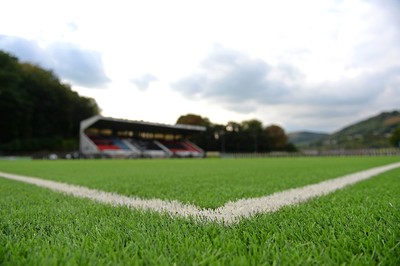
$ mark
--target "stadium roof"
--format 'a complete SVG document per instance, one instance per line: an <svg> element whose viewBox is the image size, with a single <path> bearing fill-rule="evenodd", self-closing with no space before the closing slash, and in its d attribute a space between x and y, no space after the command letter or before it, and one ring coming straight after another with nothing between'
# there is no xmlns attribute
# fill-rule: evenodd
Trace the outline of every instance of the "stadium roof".
<svg viewBox="0 0 400 266"><path fill-rule="evenodd" d="M203 126L185 125L180 124L174 125L162 124L158 123L154 123L141 121L137 121L122 119L108 117L104 117L100 115L97 115L82 121L81 122L81 132L88 128L107 129L113 129L119 131L127 131L142 132L157 133L174 134L189 135L194 134L205 131L207 129Z"/></svg>

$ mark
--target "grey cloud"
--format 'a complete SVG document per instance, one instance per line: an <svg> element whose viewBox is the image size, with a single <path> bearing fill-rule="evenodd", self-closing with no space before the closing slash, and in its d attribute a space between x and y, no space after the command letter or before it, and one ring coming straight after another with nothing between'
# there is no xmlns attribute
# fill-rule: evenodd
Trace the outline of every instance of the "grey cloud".
<svg viewBox="0 0 400 266"><path fill-rule="evenodd" d="M55 70L59 75L80 85L87 87L104 87L110 80L105 73L100 53L83 49L75 45L67 43L54 43L46 49L52 60L51 64Z"/></svg>
<svg viewBox="0 0 400 266"><path fill-rule="evenodd" d="M279 79L286 83L296 82L303 81L305 77L305 76L300 70L289 64L279 64L274 70L275 74L276 72L277 79Z"/></svg>
<svg viewBox="0 0 400 266"><path fill-rule="evenodd" d="M0 35L0 49L4 50L4 51L8 52L17 57L22 61L27 61L37 63L42 63L44 55L43 56L43 51L37 44L33 42L19 37L15 37Z"/></svg>
<svg viewBox="0 0 400 266"><path fill-rule="evenodd" d="M400 98L400 66L394 66L376 73L366 73L358 78L343 80L344 81L321 84L313 88L308 92L304 90L302 98L292 102L288 102L284 110L289 110L285 117L288 121L287 128L293 131L304 130L312 128L331 133L340 129L347 124L350 124L366 117L375 115L381 111L385 111L400 108L399 100Z"/></svg>
<svg viewBox="0 0 400 266"><path fill-rule="evenodd" d="M139 89L143 91L147 90L151 82L157 81L159 79L153 75L148 73L133 79L130 81L135 84Z"/></svg>
<svg viewBox="0 0 400 266"><path fill-rule="evenodd" d="M371 0L370 2L372 6L370 13L365 19L369 22L369 26L365 34L366 38L354 48L351 60L349 64L350 67L369 68L380 67L390 61L400 60L399 46L400 40L400 1L396 0L389 0L385 1L375 0Z"/></svg>
<svg viewBox="0 0 400 266"><path fill-rule="evenodd" d="M365 72L355 78L345 78L339 81L333 81L310 85L305 82L305 75L297 68L289 64L280 64L273 66L259 59L253 59L241 53L217 47L200 65L194 73L171 84L172 88L189 98L205 99L219 104L231 110L244 113L255 111L260 107L267 106L289 105L293 107L300 106L307 106L315 112L324 113L324 117L328 117L326 112L335 113L336 108L351 111L372 105L376 106L378 101L382 105L386 102L390 102L389 95L400 99L400 65L385 68L378 71Z"/></svg>
<svg viewBox="0 0 400 266"><path fill-rule="evenodd" d="M205 98L220 102L225 105L237 110L241 109L247 112L254 110L254 105L250 108L243 108L243 104L254 102L274 103L286 95L291 88L282 82L269 77L272 73L273 69L270 65L261 60L251 58L239 52L224 49L220 47L215 47L214 51L202 62L198 71L192 75L181 79L171 84L171 87L189 97Z"/></svg>
<svg viewBox="0 0 400 266"><path fill-rule="evenodd" d="M371 0L371 1L375 6L377 8L381 8L385 14L384 13L385 17L388 17L391 22L395 23L394 25L399 25L400 21L400 2L397 0L388 0L384 1L378 0Z"/></svg>
<svg viewBox="0 0 400 266"><path fill-rule="evenodd" d="M398 66L389 67L380 71L374 72L366 72L357 77L353 78L344 79L340 81L332 82L326 82L313 87L314 88L305 88L310 89L303 100L307 103L316 105L345 106L364 106L374 102L386 94L386 92L392 88L397 88L397 96L400 97L400 65Z"/></svg>
<svg viewBox="0 0 400 266"><path fill-rule="evenodd" d="M219 67L228 66L238 64L242 62L250 60L245 55L233 50L225 49L221 46L219 45L215 45L212 54L204 60L202 61L201 65L206 68L216 69Z"/></svg>
<svg viewBox="0 0 400 266"><path fill-rule="evenodd" d="M74 84L94 88L104 87L110 80L105 73L100 53L84 49L76 45L68 43L54 43L47 47L43 48L39 47L34 41L32 41L17 37L0 35L0 48L11 53L17 57L22 61L28 61L53 70L58 75L62 78L67 80Z"/></svg>

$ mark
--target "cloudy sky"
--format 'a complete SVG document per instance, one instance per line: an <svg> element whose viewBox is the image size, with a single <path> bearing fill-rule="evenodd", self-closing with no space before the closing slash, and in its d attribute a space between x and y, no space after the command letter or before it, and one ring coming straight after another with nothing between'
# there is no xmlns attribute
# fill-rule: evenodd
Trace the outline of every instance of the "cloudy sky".
<svg viewBox="0 0 400 266"><path fill-rule="evenodd" d="M12 53L23 61L30 61L54 72L80 94L95 98L105 116L173 124L181 114L193 113L207 117L214 123L238 122L254 118L261 120L265 125L279 124L288 132L304 130L332 132L354 122L385 111L400 109L400 0L285 0L273 1L173 0L63 1L0 0L2 8L0 19L0 49Z"/></svg>

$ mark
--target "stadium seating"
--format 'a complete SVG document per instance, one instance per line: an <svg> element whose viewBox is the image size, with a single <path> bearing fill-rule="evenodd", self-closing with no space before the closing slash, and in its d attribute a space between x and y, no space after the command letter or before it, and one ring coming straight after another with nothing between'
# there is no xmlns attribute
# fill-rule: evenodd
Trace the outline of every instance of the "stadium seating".
<svg viewBox="0 0 400 266"><path fill-rule="evenodd" d="M137 157L154 158L177 157L203 157L203 151L194 144L187 140L171 141L164 140L160 141L148 139L142 139L138 138L130 139L123 139L116 137L101 136L95 135L97 136L89 136L90 140L94 143L101 154L110 157Z"/></svg>
<svg viewBox="0 0 400 266"><path fill-rule="evenodd" d="M103 155L111 157L138 157L140 156L140 152L139 152L135 149L133 149L126 144L123 140L115 137L93 136L89 136L90 140L96 145L98 149Z"/></svg>
<svg viewBox="0 0 400 266"><path fill-rule="evenodd" d="M191 125L184 125L180 124L172 125L122 119L95 115L80 122L80 131L79 150L83 157L90 158L108 157L115 158L148 157L152 158L157 157L203 157L204 151L195 145L185 139L191 136L206 131L206 127ZM175 141L166 141L173 139Z"/></svg>
<svg viewBox="0 0 400 266"><path fill-rule="evenodd" d="M188 140L183 140L179 141L162 141L162 144L169 149L172 153L174 157L201 157L203 153L202 150Z"/></svg>
<svg viewBox="0 0 400 266"><path fill-rule="evenodd" d="M109 150L118 150L121 148L116 145L109 139L104 137L98 136L89 136L89 137L97 147L100 151Z"/></svg>
<svg viewBox="0 0 400 266"><path fill-rule="evenodd" d="M151 158L160 158L169 157L173 154L170 151L157 141L144 139L133 139L129 142L136 147L141 151L142 155L142 157Z"/></svg>

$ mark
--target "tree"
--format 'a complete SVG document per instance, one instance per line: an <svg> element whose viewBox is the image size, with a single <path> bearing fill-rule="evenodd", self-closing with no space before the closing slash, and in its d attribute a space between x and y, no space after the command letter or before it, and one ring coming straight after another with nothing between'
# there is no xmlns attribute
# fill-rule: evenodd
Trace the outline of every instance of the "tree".
<svg viewBox="0 0 400 266"><path fill-rule="evenodd" d="M261 121L254 119L250 120L242 121L241 125L243 136L244 137L252 140L253 143L249 142L245 143L248 144L244 147L245 151L250 151L259 152L259 142L261 139L263 126Z"/></svg>
<svg viewBox="0 0 400 266"><path fill-rule="evenodd" d="M400 148L400 127L398 127L398 128L394 130L390 138L390 143L394 146Z"/></svg>
<svg viewBox="0 0 400 266"><path fill-rule="evenodd" d="M0 123L0 151L12 152L27 151L54 150L73 149L77 148L80 121L84 119L99 113L99 108L94 100L90 98L81 97L66 84L61 83L59 79L50 71L29 63L20 63L17 58L0 51L0 112L1 116Z"/></svg>
<svg viewBox="0 0 400 266"><path fill-rule="evenodd" d="M29 95L24 90L19 88L22 81L20 67L17 58L0 51L0 112L1 116L0 123L0 142L6 142L22 136L24 134L23 125L27 123L28 117L28 107L26 103L29 101Z"/></svg>
<svg viewBox="0 0 400 266"><path fill-rule="evenodd" d="M241 124L238 123L233 121L229 121L225 127L225 132L224 139L225 143L226 151L231 152L241 152L242 150L242 146L244 146L244 143L248 142L248 139L246 140L242 133L242 128Z"/></svg>
<svg viewBox="0 0 400 266"><path fill-rule="evenodd" d="M264 130L266 137L268 150L274 151L278 150L285 150L286 147L288 143L287 142L288 139L283 129L280 127L276 125L267 126Z"/></svg>
<svg viewBox="0 0 400 266"><path fill-rule="evenodd" d="M218 150L217 145L218 140L215 139L214 134L214 129L215 125L212 124L209 119L205 117L201 117L200 115L192 114L185 114L187 115L183 115L178 118L176 124L194 125L199 126L203 126L207 129L205 130L207 131L199 133L190 137L189 139L204 149L208 151L214 150Z"/></svg>
<svg viewBox="0 0 400 266"><path fill-rule="evenodd" d="M204 118L199 115L193 114L186 114L188 115L183 115L179 117L176 123L177 124L195 125L202 126L210 126L211 124L208 118Z"/></svg>
<svg viewBox="0 0 400 266"><path fill-rule="evenodd" d="M205 126L207 131L194 135L189 139L194 142L207 151L236 152L258 152L281 151L295 151L298 149L292 144L287 142L288 139L284 131L281 127L274 125L269 126L264 128L262 122L256 119L247 120L240 123L230 121L225 125L211 123L208 118L204 118L199 115L192 114L189 114L178 117L177 124L184 124Z"/></svg>

